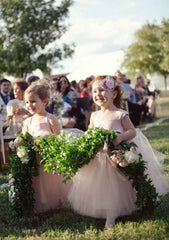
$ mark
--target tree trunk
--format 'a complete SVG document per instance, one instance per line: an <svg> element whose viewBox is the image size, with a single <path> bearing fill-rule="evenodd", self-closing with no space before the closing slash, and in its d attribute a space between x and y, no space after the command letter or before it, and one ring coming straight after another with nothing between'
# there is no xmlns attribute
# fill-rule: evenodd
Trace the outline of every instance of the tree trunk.
<svg viewBox="0 0 169 240"><path fill-rule="evenodd" d="M164 75L164 89L167 90L167 75Z"/></svg>

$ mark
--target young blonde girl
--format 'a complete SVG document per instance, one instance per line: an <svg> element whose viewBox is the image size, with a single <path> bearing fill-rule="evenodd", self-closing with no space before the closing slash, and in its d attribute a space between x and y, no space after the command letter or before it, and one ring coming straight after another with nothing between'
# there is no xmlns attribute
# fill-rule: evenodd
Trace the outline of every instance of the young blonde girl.
<svg viewBox="0 0 169 240"><path fill-rule="evenodd" d="M101 148L93 159L91 159L90 163L79 170L79 172L75 175L71 189L68 196L70 203L75 210L81 214L84 215L100 218L105 218L106 220L105 226L111 225L115 225L115 219L120 216L132 213L137 208L135 204L136 198L136 193L132 186L130 181L119 173L117 166L117 162L112 166L109 155ZM137 145L142 145L141 138L145 140L145 138L139 132L137 132L129 118L128 113L121 108L122 102L122 91L120 86L113 77L107 76L99 76L92 81L92 90L94 103L98 106L100 110L92 113L90 121L90 127L93 128L99 127L108 130L117 131L122 134L117 134L116 138L113 142L114 146L125 140L130 141L128 140L136 141ZM168 191L168 183L164 178L154 157L152 152L152 156L148 156L144 152L143 156L145 161L152 161L152 163L148 164L148 174L153 179L153 183L157 189L158 192L163 194ZM137 152L143 151L143 146L139 147ZM151 149L147 139L146 145Z"/></svg>
<svg viewBox="0 0 169 240"><path fill-rule="evenodd" d="M48 84L45 80L40 80L34 83L33 83L26 89L24 97L27 109L32 115L32 116L25 120L24 124L23 131L24 132L28 131L33 137L48 137L50 134L57 135L60 133L60 129L59 124L56 118L53 114L48 113L45 109L47 105L50 95L50 88ZM59 208L65 206L67 197L67 193L71 184L69 183L66 185L62 183L62 177L58 175L58 171L54 174L44 172L43 165L40 164L40 157L38 157L39 171L39 175L33 179L33 184L35 203L35 212L38 213L53 209Z"/></svg>

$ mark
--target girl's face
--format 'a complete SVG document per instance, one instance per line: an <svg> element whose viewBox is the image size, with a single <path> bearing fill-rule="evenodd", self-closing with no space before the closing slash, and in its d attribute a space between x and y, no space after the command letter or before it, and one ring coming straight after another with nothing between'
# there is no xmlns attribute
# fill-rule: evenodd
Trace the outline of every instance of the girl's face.
<svg viewBox="0 0 169 240"><path fill-rule="evenodd" d="M23 100L24 98L24 91L16 84L14 84L13 88L14 96L16 99Z"/></svg>
<svg viewBox="0 0 169 240"><path fill-rule="evenodd" d="M43 100L36 94L26 94L25 99L26 106L28 111L32 114L42 114L44 113L47 102L47 99Z"/></svg>
<svg viewBox="0 0 169 240"><path fill-rule="evenodd" d="M113 103L114 95L115 91L114 93L113 90L107 89L104 88L100 85L101 81L97 81L95 82L94 83L92 89L93 96L93 100L95 103L96 104L101 107L105 108L109 108Z"/></svg>

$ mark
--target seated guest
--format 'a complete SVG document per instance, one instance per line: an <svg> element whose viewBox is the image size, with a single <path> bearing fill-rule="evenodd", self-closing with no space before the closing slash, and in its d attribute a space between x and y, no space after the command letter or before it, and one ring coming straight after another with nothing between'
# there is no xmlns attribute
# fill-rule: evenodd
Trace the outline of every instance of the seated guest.
<svg viewBox="0 0 169 240"><path fill-rule="evenodd" d="M146 96L144 97L147 99L146 104L147 108L148 106L148 110L147 117L146 115L148 121L151 122L152 120L155 116L155 95L154 91L150 91L149 87L150 83L150 82L149 78L145 83L144 88Z"/></svg>
<svg viewBox="0 0 169 240"><path fill-rule="evenodd" d="M138 126L140 124L142 112L144 112L144 110L145 106L140 103L140 104L137 103L137 99L135 93L135 91L131 88L130 84L130 80L123 74L119 71L117 71L115 75L117 79L118 82L121 83L124 92L123 97L125 100L125 108L129 113L130 118L134 126Z"/></svg>
<svg viewBox="0 0 169 240"><path fill-rule="evenodd" d="M11 82L8 80L4 78L0 81L0 113L2 122L4 122L6 119L7 114L6 110L6 106L8 102L12 99L14 99L14 96L12 91L11 90Z"/></svg>
<svg viewBox="0 0 169 240"><path fill-rule="evenodd" d="M40 78L37 76L34 75L30 76L27 80L28 85L29 85L34 82L38 81Z"/></svg>
<svg viewBox="0 0 169 240"><path fill-rule="evenodd" d="M6 128L4 135L15 137L17 133L21 132L22 128L23 121L31 114L26 110L26 105L24 101L24 92L27 88L28 87L28 83L22 79L19 79L12 84L14 93L15 99L9 101L6 107L7 107L7 118L4 124L4 125Z"/></svg>
<svg viewBox="0 0 169 240"><path fill-rule="evenodd" d="M124 77L122 81L123 81L122 84L123 87L129 92L129 96L128 101L133 102L131 103L136 103L136 98L135 93L131 86L130 87L131 80L125 77Z"/></svg>

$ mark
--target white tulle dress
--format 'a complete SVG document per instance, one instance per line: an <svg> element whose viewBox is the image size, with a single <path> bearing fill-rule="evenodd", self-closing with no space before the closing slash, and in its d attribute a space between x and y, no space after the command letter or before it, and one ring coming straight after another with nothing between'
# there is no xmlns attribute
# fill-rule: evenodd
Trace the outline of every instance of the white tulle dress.
<svg viewBox="0 0 169 240"><path fill-rule="evenodd" d="M128 179L122 176L118 171L116 167L111 165L108 154L101 149L96 155L94 159L91 160L89 164L80 169L74 177L72 186L68 195L68 199L70 203L74 210L83 215L99 218L110 218L115 220L119 216L126 215L131 213L137 209L137 206L135 205L136 197L136 191L132 188L131 183ZM138 129L137 136L132 140L139 146L137 151L142 153L145 161L147 162L147 172L152 180L154 185L157 189L160 194L166 194L169 190L169 184L164 176L159 163L148 141L144 135ZM98 118L98 112L94 112L91 117L95 127L100 127L106 130L111 130L123 132L124 131L121 124L121 120L129 113L123 110L118 110L113 120L106 119L102 120Z"/></svg>

